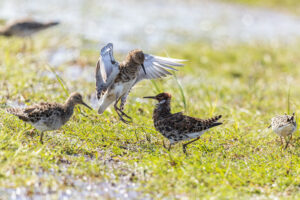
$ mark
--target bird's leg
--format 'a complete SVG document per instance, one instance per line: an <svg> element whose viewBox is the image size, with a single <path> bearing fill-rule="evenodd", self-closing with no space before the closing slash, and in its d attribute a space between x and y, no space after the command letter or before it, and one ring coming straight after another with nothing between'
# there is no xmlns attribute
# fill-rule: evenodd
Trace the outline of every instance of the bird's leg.
<svg viewBox="0 0 300 200"><path fill-rule="evenodd" d="M288 141L286 141L286 143L285 150L287 148L292 138L292 133Z"/></svg>
<svg viewBox="0 0 300 200"><path fill-rule="evenodd" d="M170 142L168 149L169 152L171 149L172 144Z"/></svg>
<svg viewBox="0 0 300 200"><path fill-rule="evenodd" d="M40 139L40 143L43 144L43 136L44 132L41 132Z"/></svg>
<svg viewBox="0 0 300 200"><path fill-rule="evenodd" d="M282 147L283 145L283 140L281 135L280 138Z"/></svg>
<svg viewBox="0 0 300 200"><path fill-rule="evenodd" d="M24 40L22 45L21 52L24 54L26 50L26 40Z"/></svg>
<svg viewBox="0 0 300 200"><path fill-rule="evenodd" d="M121 98L120 109L121 110L123 111L124 109L125 103L126 105L127 95L125 95Z"/></svg>
<svg viewBox="0 0 300 200"><path fill-rule="evenodd" d="M131 120L133 119L125 113L123 112L124 106L126 102L126 97L125 100L122 98L121 98L117 101L120 101L121 99L120 105L119 109L118 107L120 113L126 117L127 118Z"/></svg>
<svg viewBox="0 0 300 200"><path fill-rule="evenodd" d="M114 107L120 118L123 122L126 121L125 124L127 121L127 123L132 121L132 118L122 111L122 109L117 107L117 105L121 98L120 98L115 102ZM126 120L122 117L124 116L130 120Z"/></svg>
<svg viewBox="0 0 300 200"><path fill-rule="evenodd" d="M170 143L167 149L164 138L163 140L163 147L169 151L170 151L172 144Z"/></svg>
<svg viewBox="0 0 300 200"><path fill-rule="evenodd" d="M163 146L166 150L167 148L165 144L165 140L163 138Z"/></svg>
<svg viewBox="0 0 300 200"><path fill-rule="evenodd" d="M183 145L183 152L186 153L186 149L187 145L188 145L200 139L200 137L197 137L197 138L184 144Z"/></svg>
<svg viewBox="0 0 300 200"><path fill-rule="evenodd" d="M33 137L34 135L35 130L33 129L32 128L29 132L30 136Z"/></svg>
<svg viewBox="0 0 300 200"><path fill-rule="evenodd" d="M114 108L118 115L121 121L127 124L131 122L131 121L126 120L122 117L125 116L126 116L126 114L124 115L121 110L117 107L118 100L117 100L114 105Z"/></svg>
<svg viewBox="0 0 300 200"><path fill-rule="evenodd" d="M125 113L120 109L121 110L119 110L122 115L131 120L133 119Z"/></svg>

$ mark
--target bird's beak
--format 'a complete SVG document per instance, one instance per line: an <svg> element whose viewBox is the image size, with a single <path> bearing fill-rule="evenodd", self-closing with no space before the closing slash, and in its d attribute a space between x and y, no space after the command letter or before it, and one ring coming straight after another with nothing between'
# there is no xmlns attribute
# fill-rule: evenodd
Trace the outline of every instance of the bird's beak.
<svg viewBox="0 0 300 200"><path fill-rule="evenodd" d="M145 69L144 64L141 64L143 70L145 74L147 74Z"/></svg>
<svg viewBox="0 0 300 200"><path fill-rule="evenodd" d="M156 96L145 96L147 97L142 97L145 98L156 99Z"/></svg>
<svg viewBox="0 0 300 200"><path fill-rule="evenodd" d="M91 110L93 109L84 102L80 103L85 106Z"/></svg>

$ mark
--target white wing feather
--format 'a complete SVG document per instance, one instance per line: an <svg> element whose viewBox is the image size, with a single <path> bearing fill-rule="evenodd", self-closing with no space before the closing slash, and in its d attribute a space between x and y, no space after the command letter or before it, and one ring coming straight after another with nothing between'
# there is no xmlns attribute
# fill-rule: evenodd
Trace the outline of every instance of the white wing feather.
<svg viewBox="0 0 300 200"><path fill-rule="evenodd" d="M164 77L165 77L172 74L166 70L171 70L176 71L178 70L172 67L179 67L183 66L183 64L179 62L184 62L185 60L169 58L156 56L151 55L147 54L144 54L145 56L144 66L146 71L146 75L144 72L141 68L137 79L135 83L135 84L144 79L154 79Z"/></svg>
<svg viewBox="0 0 300 200"><path fill-rule="evenodd" d="M119 63L114 60L113 53L113 45L109 42L106 46L101 49L101 51L99 59L97 63L96 70L96 86L98 100L102 95L113 82L119 72Z"/></svg>

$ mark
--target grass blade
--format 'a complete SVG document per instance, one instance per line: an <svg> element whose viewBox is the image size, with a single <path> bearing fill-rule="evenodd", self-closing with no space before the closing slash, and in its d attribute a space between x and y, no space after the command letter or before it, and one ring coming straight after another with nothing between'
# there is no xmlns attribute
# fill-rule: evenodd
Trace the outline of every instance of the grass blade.
<svg viewBox="0 0 300 200"><path fill-rule="evenodd" d="M187 104L183 88L177 77L175 73L173 73L174 77L175 80L179 89L181 95L181 99L184 105L184 109L186 110L187 108Z"/></svg>

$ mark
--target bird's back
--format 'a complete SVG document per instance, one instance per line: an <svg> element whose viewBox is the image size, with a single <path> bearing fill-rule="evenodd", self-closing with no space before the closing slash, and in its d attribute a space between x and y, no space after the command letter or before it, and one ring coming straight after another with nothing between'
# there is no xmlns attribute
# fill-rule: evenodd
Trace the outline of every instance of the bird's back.
<svg viewBox="0 0 300 200"><path fill-rule="evenodd" d="M171 114L162 118L158 119L154 119L154 124L156 129L161 132L161 133L166 134L172 133L181 135L199 132L206 130L215 126L221 125L222 123L217 122L221 117L221 115L208 119L201 119L184 115L180 112L180 113Z"/></svg>
<svg viewBox="0 0 300 200"><path fill-rule="evenodd" d="M17 36L23 37L28 36L40 30L42 30L52 26L58 25L60 23L56 22L43 23L30 20L19 20L21 21L17 21L8 25L2 30L2 34L8 36L16 35Z"/></svg>
<svg viewBox="0 0 300 200"><path fill-rule="evenodd" d="M22 120L31 124L37 128L38 129L43 131L48 130L53 130L57 129L69 120L70 116L71 116L73 111L68 111L62 104L54 103L41 103L25 108L11 108L7 109L7 112L12 114L18 117Z"/></svg>
<svg viewBox="0 0 300 200"><path fill-rule="evenodd" d="M293 115L292 116L288 115L278 115L280 116L273 117L271 122L272 130L277 134L281 136L286 136L292 134L296 129L296 122Z"/></svg>

